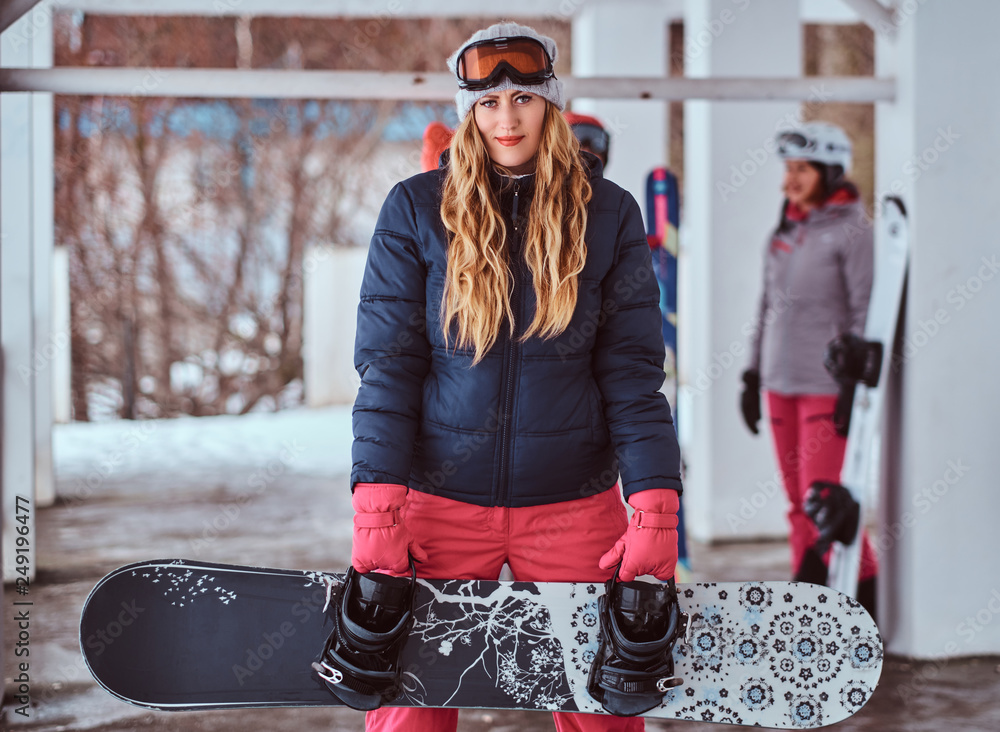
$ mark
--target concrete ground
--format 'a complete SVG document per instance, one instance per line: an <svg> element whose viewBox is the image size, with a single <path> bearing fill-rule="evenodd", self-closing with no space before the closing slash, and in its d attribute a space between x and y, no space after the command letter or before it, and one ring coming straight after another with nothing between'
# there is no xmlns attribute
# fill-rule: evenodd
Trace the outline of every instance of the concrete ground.
<svg viewBox="0 0 1000 732"><path fill-rule="evenodd" d="M169 713L149 711L117 701L97 686L88 673L78 650L77 631L82 602L100 577L124 563L154 558L181 557L210 561L308 569L344 570L349 562L351 517L346 475L326 477L271 471L263 488L247 493L247 468L220 460L218 465L200 467L196 474L166 474L159 466L145 475L141 470L103 476L98 490L79 492L79 475L60 474L58 504L36 512L36 579L31 585L31 704L26 717L16 713L15 661L11 639L16 636L11 585L4 594L5 696L0 725L2 729L48 732L79 730L231 730L262 729L294 732L363 730L363 715L351 710L332 708ZM886 660L881 683L867 707L838 728L860 732L964 732L1000 730L1000 658L986 658L937 663L918 663L891 657ZM784 543L740 543L720 546L692 545L692 558L697 581L739 581L751 579L785 579L789 575ZM469 710L461 714L460 730L464 732L494 731L541 732L555 729L548 714ZM700 732L723 727L705 723L648 721L646 729Z"/></svg>

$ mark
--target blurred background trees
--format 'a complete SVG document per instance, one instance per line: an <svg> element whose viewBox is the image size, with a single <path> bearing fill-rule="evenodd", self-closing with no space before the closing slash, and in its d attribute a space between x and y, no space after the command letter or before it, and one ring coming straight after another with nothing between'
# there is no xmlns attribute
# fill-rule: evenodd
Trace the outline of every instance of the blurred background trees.
<svg viewBox="0 0 1000 732"><path fill-rule="evenodd" d="M420 135L429 119L446 119L452 105L414 105L383 102L335 102L319 100L172 99L154 97L159 70L180 67L331 69L444 70L442 49L456 47L480 22L257 18L112 17L60 11L56 18L56 66L127 66L151 69L143 94L124 98L56 97L56 242L69 247L74 418L144 418L237 413L299 404L302 399L303 264L312 244L365 245L380 201L392 183L418 170ZM568 26L555 29L568 48ZM378 156L388 144L392 153Z"/></svg>
<svg viewBox="0 0 1000 732"><path fill-rule="evenodd" d="M142 94L126 97L56 96L56 241L69 249L74 419L145 418L243 413L258 409L277 409L302 403L303 270L315 245L365 246L384 195L395 182L418 171L422 130L433 118L456 124L452 105L310 100L187 99L155 97L158 75L175 68L353 69L443 71L445 55L491 19L391 19L116 17L57 11L55 18L56 66L126 66L150 69ZM805 26L805 74L872 74L875 42L870 29L860 26ZM845 127L856 143L854 176L870 206L873 187L873 105L806 104L802 117L828 119ZM556 73L570 74L570 25L566 21L531 19L529 24L555 38L561 51ZM683 177L683 103L671 103L671 166ZM669 27L671 47L683 50L683 25ZM674 53L670 73L683 74L683 53Z"/></svg>

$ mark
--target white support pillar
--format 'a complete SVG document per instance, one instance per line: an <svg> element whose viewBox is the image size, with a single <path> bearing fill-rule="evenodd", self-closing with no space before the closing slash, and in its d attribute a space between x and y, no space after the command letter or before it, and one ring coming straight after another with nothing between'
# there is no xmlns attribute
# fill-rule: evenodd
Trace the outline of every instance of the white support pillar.
<svg viewBox="0 0 1000 732"><path fill-rule="evenodd" d="M16 515L26 499L34 503L33 394L34 376L30 366L33 343L33 284L31 228L30 144L31 126L31 94L4 94L0 99L0 114L3 120L0 130L0 208L3 212L0 253L0 333L5 360L3 379L3 442L2 470L3 528L2 533L3 575L5 580L12 580L15 575L15 559ZM30 43L14 49L10 39L23 30L27 19L21 18L1 36L0 65L22 65L30 63Z"/></svg>
<svg viewBox="0 0 1000 732"><path fill-rule="evenodd" d="M1000 96L983 92L982 79L1000 64L1000 49L991 35L1000 23L1000 4L989 0L969 0L959 3L905 2L893 13L894 32L877 34L877 71L898 75L897 102L876 107L877 150L876 191L902 195L910 215L911 254L901 367L898 372L898 407L889 419L896 432L890 434L889 477L876 544L881 561L880 626L890 652L922 658L1000 653L1000 572L996 569L1000 458L996 443L1000 387L992 368L1000 357L996 315L1000 310L1000 241L996 234L996 202L1000 197Z"/></svg>
<svg viewBox="0 0 1000 732"><path fill-rule="evenodd" d="M740 376L748 358L748 337L758 307L765 238L777 220L781 202L780 181L783 169L770 144L776 130L797 120L800 105L786 102L722 102L690 101L685 108L685 186L679 293L680 383L679 404L680 430L687 466L685 505L689 533L698 540L713 541L785 535L785 500L765 421L760 422L760 436L753 438L743 424L739 409ZM688 77L732 76L793 77L802 74L802 47L798 0L772 0L764 4L729 0L686 2L684 54Z"/></svg>
<svg viewBox="0 0 1000 732"><path fill-rule="evenodd" d="M662 77L668 74L670 4L657 0L592 0L582 5L572 22L573 65L572 70L575 77L601 76ZM571 105L574 111L595 116L602 121L611 134L609 162L605 175L629 191L643 205L646 175L653 167L668 164L668 104L662 101L573 99Z"/></svg>
<svg viewBox="0 0 1000 732"><path fill-rule="evenodd" d="M35 503L37 507L50 506L55 500L52 451L53 411L53 376L56 360L62 351L69 351L69 340L56 342L53 329L54 173L54 96L49 93L33 93L30 97L31 127L30 131L31 239L33 262L33 331L34 343L31 368L36 372L33 407L34 413ZM52 68L54 59L54 49L52 16L54 9L51 2L43 1L26 14L25 19L30 28L30 65L35 68Z"/></svg>
<svg viewBox="0 0 1000 732"><path fill-rule="evenodd" d="M53 357L51 283L53 236L53 95L16 93L0 96L0 113L4 120L0 137L0 194L2 198L2 262L0 266L0 331L5 358L3 385L2 499L3 503L3 579L10 581L25 567L34 576L37 538L34 534L34 511L54 501L51 446L52 414L51 361ZM0 66L52 67L52 4L43 1L19 19L0 35ZM28 561L17 564L16 528L29 526Z"/></svg>
<svg viewBox="0 0 1000 732"><path fill-rule="evenodd" d="M69 254L67 246L58 246L53 248L52 273L52 307L53 311L52 328L52 411L54 424L66 424L72 421L71 317L69 267Z"/></svg>
<svg viewBox="0 0 1000 732"><path fill-rule="evenodd" d="M367 247L341 247L330 245L312 247L305 257L304 268L303 362L305 400L308 407L320 407L338 404L354 404L360 383L360 379L354 366L354 349L359 298L368 252Z"/></svg>

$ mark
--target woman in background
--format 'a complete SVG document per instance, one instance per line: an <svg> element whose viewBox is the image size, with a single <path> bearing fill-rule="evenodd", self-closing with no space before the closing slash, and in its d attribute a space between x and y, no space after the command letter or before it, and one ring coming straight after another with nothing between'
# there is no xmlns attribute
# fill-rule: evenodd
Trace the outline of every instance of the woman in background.
<svg viewBox="0 0 1000 732"><path fill-rule="evenodd" d="M793 579L826 585L828 556L821 556L816 547L818 530L803 508L810 487L815 481L839 482L844 456L851 399L824 367L826 344L841 335L863 336L873 278L873 233L854 184L845 176L850 169L852 150L849 138L839 127L820 121L778 134L777 149L785 164L783 191L785 195L779 224L768 239L764 264L764 282L741 403L744 421L755 435L761 414L759 393L764 392L777 457L789 503L788 517ZM869 537L863 533L858 599L874 615L877 562Z"/></svg>

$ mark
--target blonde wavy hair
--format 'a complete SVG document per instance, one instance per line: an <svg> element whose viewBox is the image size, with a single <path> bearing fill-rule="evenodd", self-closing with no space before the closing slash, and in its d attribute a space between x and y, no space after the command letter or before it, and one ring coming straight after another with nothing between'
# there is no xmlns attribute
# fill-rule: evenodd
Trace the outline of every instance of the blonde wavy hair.
<svg viewBox="0 0 1000 732"><path fill-rule="evenodd" d="M513 276L507 250L507 228L489 179L489 168L493 166L472 114L467 115L456 131L450 146L450 165L444 183L440 213L449 237L446 282L441 310L444 339L448 346L452 322L457 325L456 347L473 348L475 365L495 343L505 319L512 337L516 330L511 302ZM578 143L567 121L548 101L535 167L535 189L528 217L524 250L537 301L535 317L522 337L552 338L568 328L577 302L578 277L586 261L587 204L592 193Z"/></svg>

